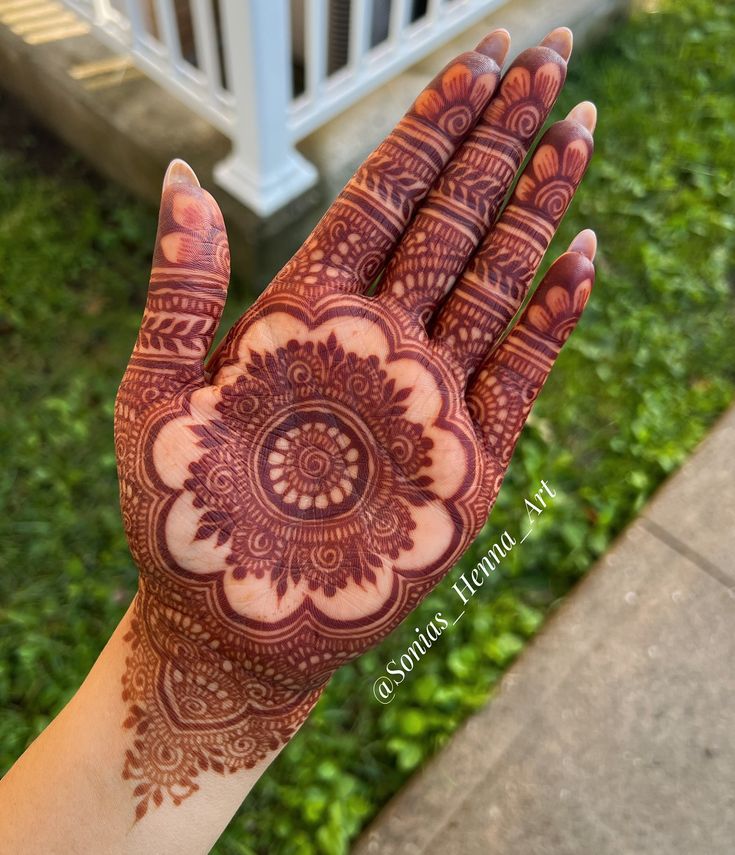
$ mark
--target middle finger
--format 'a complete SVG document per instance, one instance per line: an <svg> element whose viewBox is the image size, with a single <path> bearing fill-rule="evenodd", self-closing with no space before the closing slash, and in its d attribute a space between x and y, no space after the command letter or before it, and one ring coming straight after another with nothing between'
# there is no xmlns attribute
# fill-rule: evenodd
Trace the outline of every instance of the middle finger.
<svg viewBox="0 0 735 855"><path fill-rule="evenodd" d="M548 116L564 83L567 62L572 48L572 33L564 27L550 32L540 46L524 51L510 67L488 109L438 179L395 252L380 284L378 294L388 294L425 323L451 287L495 219L499 208L530 145Z"/></svg>

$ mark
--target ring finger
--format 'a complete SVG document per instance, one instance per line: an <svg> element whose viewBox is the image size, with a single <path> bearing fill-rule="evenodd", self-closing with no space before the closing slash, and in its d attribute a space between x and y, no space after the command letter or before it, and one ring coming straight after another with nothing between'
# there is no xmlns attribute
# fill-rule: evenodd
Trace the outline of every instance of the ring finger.
<svg viewBox="0 0 735 855"><path fill-rule="evenodd" d="M547 117L564 83L567 61L572 51L572 33L564 27L550 32L541 44L520 54L503 78L498 92L481 118L435 183L396 250L383 277L378 293L388 294L425 323L462 272L468 260L489 229L527 151ZM495 35L509 38L504 30Z"/></svg>
<svg viewBox="0 0 735 855"><path fill-rule="evenodd" d="M547 248L585 172L593 151L592 133L596 120L596 110L590 102L583 102L572 110L566 119L553 125L544 136L519 181L512 197L492 231L467 266L460 280L438 313L432 332L433 338L450 346L459 364L468 376L493 348L520 307Z"/></svg>

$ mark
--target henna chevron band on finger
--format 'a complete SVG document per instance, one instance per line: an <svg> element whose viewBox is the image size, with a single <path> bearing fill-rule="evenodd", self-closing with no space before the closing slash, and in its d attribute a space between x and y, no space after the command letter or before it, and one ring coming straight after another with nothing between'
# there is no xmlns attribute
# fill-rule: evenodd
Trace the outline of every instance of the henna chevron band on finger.
<svg viewBox="0 0 735 855"><path fill-rule="evenodd" d="M455 352L458 362L469 376L492 349L521 305L546 250L584 175L593 151L592 135L581 124L572 120L564 120L554 125L545 135L519 181L513 196L490 235L470 262L460 281L451 293L438 315L433 332L435 338L448 344Z"/></svg>
<svg viewBox="0 0 735 855"><path fill-rule="evenodd" d="M500 206L531 144L551 111L566 78L566 61L553 50L536 46L521 53L503 78L498 91L483 115L437 180L395 253L382 280L380 293L389 294L413 314L425 322L465 268L466 263L496 218Z"/></svg>
<svg viewBox="0 0 735 855"><path fill-rule="evenodd" d="M587 302L594 282L595 272L593 263L581 253L567 252L554 263L533 296L517 325L472 380L468 393L468 406L482 437L486 451L503 468L509 463L519 435L562 347L573 331Z"/></svg>
<svg viewBox="0 0 735 855"><path fill-rule="evenodd" d="M230 273L230 258L226 231L219 207L207 191L196 185L177 183L163 189L158 228L146 305L138 336L128 368L128 382L131 370L156 371L174 375L186 368L186 375L201 374L203 360L211 346L225 304Z"/></svg>
<svg viewBox="0 0 735 855"><path fill-rule="evenodd" d="M494 59L476 50L461 55L451 63L429 84L394 130L365 161L294 257L276 277L285 282L294 277L307 284L317 285L326 282L349 292L363 292L383 266L412 216L417 205L424 197L456 149L482 113L494 92L501 72Z"/></svg>

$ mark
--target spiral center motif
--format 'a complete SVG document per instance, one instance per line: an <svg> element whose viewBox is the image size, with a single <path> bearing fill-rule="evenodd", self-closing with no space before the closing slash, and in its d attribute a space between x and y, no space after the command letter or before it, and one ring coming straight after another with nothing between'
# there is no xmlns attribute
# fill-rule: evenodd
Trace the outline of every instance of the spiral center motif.
<svg viewBox="0 0 735 855"><path fill-rule="evenodd" d="M378 585L378 573L413 547L412 533L417 527L414 510L433 501L430 452L434 444L422 425L406 418L412 389L390 376L376 354L365 356L344 349L332 331L322 340L301 342L293 338L271 352L250 351L248 365L232 384L223 386L217 408L221 418L208 427L195 427L204 454L189 465L191 475L183 486L193 494L193 506L201 510L195 540L216 539L216 545L230 547L225 559L233 580L268 578L279 601L291 590L318 591L328 598L350 585Z"/></svg>
<svg viewBox="0 0 735 855"><path fill-rule="evenodd" d="M538 104L528 98L515 103L507 112L505 119L508 128L524 136L533 134L543 121L543 114Z"/></svg>
<svg viewBox="0 0 735 855"><path fill-rule="evenodd" d="M346 414L325 413L306 409L290 413L272 426L261 447L259 465L260 486L271 504L275 505L281 512L299 519L322 519L340 515L353 508L363 490L369 471L366 439L359 425L354 421L348 421Z"/></svg>

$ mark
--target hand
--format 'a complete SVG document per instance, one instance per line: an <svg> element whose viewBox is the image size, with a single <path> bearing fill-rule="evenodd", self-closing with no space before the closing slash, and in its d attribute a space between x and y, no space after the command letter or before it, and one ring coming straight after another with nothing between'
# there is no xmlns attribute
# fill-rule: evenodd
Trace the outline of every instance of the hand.
<svg viewBox="0 0 735 855"><path fill-rule="evenodd" d="M123 689L131 738L123 774L134 781L138 817L167 798L177 804L197 789L200 771L223 773L253 766L288 740L310 711L335 669L386 637L444 576L481 528L499 489L519 433L556 357L583 309L593 281L594 234L586 232L556 261L511 333L502 339L591 158L595 108L585 102L546 133L498 220L497 213L563 84L572 35L562 28L518 58L497 87L509 39L499 30L451 63L421 94L395 130L364 163L303 246L235 326L205 365L225 299L229 273L228 243L218 206L183 162L174 161L165 179L149 295L139 336L117 398L115 425L122 508L128 540L141 575Z"/></svg>

